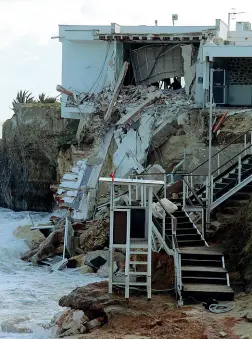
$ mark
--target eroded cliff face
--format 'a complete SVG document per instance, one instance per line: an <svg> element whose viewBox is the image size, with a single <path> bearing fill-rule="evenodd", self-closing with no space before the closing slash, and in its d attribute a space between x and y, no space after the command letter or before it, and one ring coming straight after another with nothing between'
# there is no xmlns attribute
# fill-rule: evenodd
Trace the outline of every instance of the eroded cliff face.
<svg viewBox="0 0 252 339"><path fill-rule="evenodd" d="M52 193L49 185L58 182L62 172L68 170L72 163L71 158L70 144L74 141L78 125L78 120L71 120L61 119L59 103L51 104L44 104L34 103L22 105L16 109L13 117L5 122L3 126L3 131L2 142L0 150L0 167L1 171L0 194L0 205L16 210L26 210L47 211L52 209L54 202Z"/></svg>

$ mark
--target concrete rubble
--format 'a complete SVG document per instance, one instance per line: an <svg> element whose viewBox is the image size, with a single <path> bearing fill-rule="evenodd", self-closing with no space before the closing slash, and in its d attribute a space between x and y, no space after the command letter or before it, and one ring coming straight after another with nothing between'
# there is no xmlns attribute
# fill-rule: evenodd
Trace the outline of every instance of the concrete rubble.
<svg viewBox="0 0 252 339"><path fill-rule="evenodd" d="M131 85L123 87L122 80L127 68L127 63L123 69L118 85L112 95L104 91L98 95L94 95L85 99L99 106L99 112L106 117L97 119L89 132L97 136L97 141L83 150L75 150L77 157L76 165L67 173L63 177L60 184L55 188L55 199L61 208L66 209L73 208L74 219L89 219L92 215L97 193L98 177L104 169L107 175L113 171L117 177L126 177L135 172L139 174L144 172L149 151L160 147L171 135L175 135L179 126L188 124L188 113L196 107L193 101L185 94L184 90L175 91L158 89L154 86L146 86L142 85L136 86ZM85 123L80 122L81 128L91 124L94 118L88 117ZM98 138L98 131L104 137ZM112 163L107 160L112 156Z"/></svg>
<svg viewBox="0 0 252 339"><path fill-rule="evenodd" d="M108 207L108 190L97 183L100 176L108 176L113 173L118 177L127 177L134 173L139 174L146 173L148 178L163 180L166 169L156 163L152 168L147 164L148 155L166 142L170 136L175 135L180 127L189 123L189 112L195 110L195 104L183 89L175 91L167 89L163 90L153 86L140 85L136 86L130 85L126 86L122 85L128 66L125 62L114 93L105 90L97 95L82 95L82 103L87 102L94 105L99 115L89 115L80 121L78 130L77 143L71 145L72 159L73 166L66 171L57 185L52 185L51 188L54 193L54 198L60 210L65 210L65 214L69 215L73 225L77 222L74 228L73 244L76 256L97 250L101 250L108 245L109 230ZM57 218L52 220L46 225L52 234L23 255L21 259L38 263L49 257L62 253L64 220L59 226ZM128 203L126 197L122 191L115 199L115 203ZM79 266L80 272L91 273L93 268L83 263ZM105 264L98 274L108 276L108 268ZM106 205L100 205L102 201Z"/></svg>

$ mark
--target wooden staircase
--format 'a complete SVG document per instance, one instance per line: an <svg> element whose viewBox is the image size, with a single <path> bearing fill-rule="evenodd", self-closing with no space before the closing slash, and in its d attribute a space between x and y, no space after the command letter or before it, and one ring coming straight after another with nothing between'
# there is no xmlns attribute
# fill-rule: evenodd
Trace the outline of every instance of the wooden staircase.
<svg viewBox="0 0 252 339"><path fill-rule="evenodd" d="M182 298L185 299L192 298L201 301L205 301L210 297L220 300L233 300L234 293L229 284L229 275L225 267L225 263L224 256L222 252L213 248L209 247L202 237L199 231L189 218L187 214L182 210L182 205L178 205L178 210L173 213L173 215L177 220L177 226L176 235L179 255L181 260ZM166 214L166 234L170 241L172 235L172 230L171 217Z"/></svg>

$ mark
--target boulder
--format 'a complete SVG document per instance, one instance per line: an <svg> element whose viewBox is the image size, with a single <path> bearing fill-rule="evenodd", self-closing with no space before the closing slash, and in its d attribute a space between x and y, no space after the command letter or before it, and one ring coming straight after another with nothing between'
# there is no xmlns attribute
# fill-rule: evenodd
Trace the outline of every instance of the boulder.
<svg viewBox="0 0 252 339"><path fill-rule="evenodd" d="M89 274L94 273L94 272L93 268L87 265L85 265L81 267L78 269L78 273L79 272L82 274Z"/></svg>
<svg viewBox="0 0 252 339"><path fill-rule="evenodd" d="M70 335L74 335L86 333L86 329L85 325L89 320L89 319L84 313L82 310L75 310L67 309L60 314L56 315L53 319L51 323L52 326L50 330L50 334L52 337L52 335L60 337L65 337Z"/></svg>
<svg viewBox="0 0 252 339"><path fill-rule="evenodd" d="M67 267L70 268L82 267L84 264L85 259L85 255L81 254L80 255L72 257L69 260L68 258L68 262Z"/></svg>
<svg viewBox="0 0 252 339"><path fill-rule="evenodd" d="M69 307L76 310L82 310L89 319L92 320L97 318L104 317L104 322L106 322L107 316L106 318L105 308L112 305L121 306L126 306L127 302L123 296L113 295L108 294L108 282L99 282L101 283L96 283L83 287L78 287L68 295L63 297L59 301L59 306L64 307Z"/></svg>
<svg viewBox="0 0 252 339"><path fill-rule="evenodd" d="M86 323L86 329L89 331L93 330L102 326L103 326L104 322L104 317L99 317L101 318L97 318L90 321Z"/></svg>
<svg viewBox="0 0 252 339"><path fill-rule="evenodd" d="M75 327L72 327L66 331L59 335L59 338L62 338L68 336L75 335L79 334L79 331L77 326L73 326Z"/></svg>
<svg viewBox="0 0 252 339"><path fill-rule="evenodd" d="M33 250L39 247L40 244L45 240L45 236L37 229L38 230L31 230L32 225L28 225L24 226L21 226L16 229L13 233L13 234L16 238L25 240L26 243L30 250Z"/></svg>
<svg viewBox="0 0 252 339"><path fill-rule="evenodd" d="M102 249L108 245L109 233L109 223L105 220L94 220L88 224L88 229L83 232L80 236L80 248L84 250L85 253L96 250Z"/></svg>

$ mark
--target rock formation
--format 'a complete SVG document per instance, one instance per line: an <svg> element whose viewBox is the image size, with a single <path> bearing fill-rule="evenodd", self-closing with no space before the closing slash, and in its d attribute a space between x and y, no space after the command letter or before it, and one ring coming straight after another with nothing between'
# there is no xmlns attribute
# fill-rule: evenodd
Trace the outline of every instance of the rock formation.
<svg viewBox="0 0 252 339"><path fill-rule="evenodd" d="M78 124L78 120L71 120L61 119L59 103L49 104L34 103L22 105L15 109L15 113L12 118L6 121L3 126L3 134L0 151L0 167L1 173L0 196L0 201L1 205L15 210L26 210L47 211L53 208L53 196L50 190L50 184L57 182L63 174L59 170L67 170L62 162L71 162L71 159L64 159L62 152L68 156L67 151L69 144L75 137Z"/></svg>

